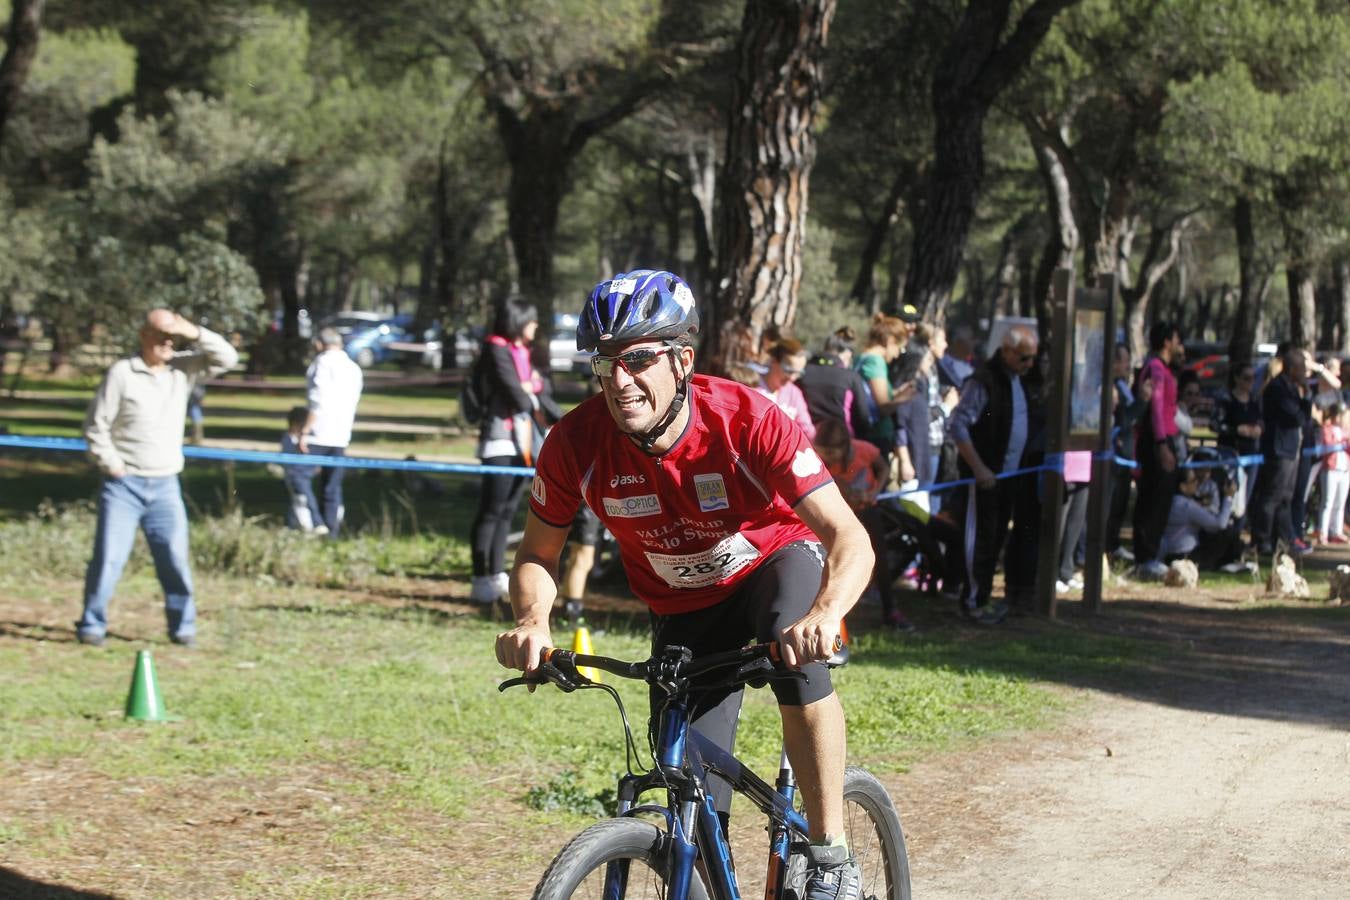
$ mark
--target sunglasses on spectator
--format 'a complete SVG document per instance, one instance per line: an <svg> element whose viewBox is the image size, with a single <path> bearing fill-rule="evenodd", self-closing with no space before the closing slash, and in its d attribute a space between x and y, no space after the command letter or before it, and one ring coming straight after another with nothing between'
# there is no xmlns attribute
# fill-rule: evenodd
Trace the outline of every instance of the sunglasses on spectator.
<svg viewBox="0 0 1350 900"><path fill-rule="evenodd" d="M780 364L780 368L786 375L793 376L800 375L804 372L804 368L800 367L796 367Z"/></svg>
<svg viewBox="0 0 1350 900"><path fill-rule="evenodd" d="M600 378L612 378L615 372L615 366L621 367L631 376L635 376L652 367L660 357L671 351L669 346L659 348L648 348L633 350L618 356L608 356L596 355L591 358L591 371Z"/></svg>

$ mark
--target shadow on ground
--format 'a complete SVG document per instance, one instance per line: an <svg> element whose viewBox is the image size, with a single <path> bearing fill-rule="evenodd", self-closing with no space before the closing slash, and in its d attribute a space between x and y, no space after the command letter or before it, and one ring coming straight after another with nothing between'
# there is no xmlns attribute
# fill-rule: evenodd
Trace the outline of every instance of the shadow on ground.
<svg viewBox="0 0 1350 900"><path fill-rule="evenodd" d="M12 900L113 900L115 895L101 892L81 890L28 878L8 868L0 867L0 896Z"/></svg>

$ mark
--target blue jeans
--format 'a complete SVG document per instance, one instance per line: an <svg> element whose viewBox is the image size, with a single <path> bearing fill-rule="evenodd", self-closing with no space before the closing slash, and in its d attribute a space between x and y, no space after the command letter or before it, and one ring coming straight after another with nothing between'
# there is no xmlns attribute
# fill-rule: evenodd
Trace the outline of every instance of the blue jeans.
<svg viewBox="0 0 1350 900"><path fill-rule="evenodd" d="M342 483L345 469L337 466L324 466L319 468L319 493L323 523L328 527L328 539L336 540L345 512L343 501ZM308 453L315 456L345 457L345 448L309 444Z"/></svg>
<svg viewBox="0 0 1350 900"><path fill-rule="evenodd" d="M152 556L157 576L165 595L165 610L170 637L185 638L195 635L195 612L189 556L188 524L178 476L146 477L128 475L118 479L104 478L98 501L98 516L93 555L87 567L83 614L76 626L80 634L101 636L107 633L107 607L133 546L138 527L144 531Z"/></svg>
<svg viewBox="0 0 1350 900"><path fill-rule="evenodd" d="M310 466L290 465L285 467L284 480L290 500L286 515L286 523L289 528L310 531L323 522L319 504L313 489L312 481L315 476L315 468Z"/></svg>
<svg viewBox="0 0 1350 900"><path fill-rule="evenodd" d="M941 445L932 448L927 472L918 474L921 484L927 484L936 483L940 465ZM930 515L936 515L942 507L943 492L929 492L929 509Z"/></svg>

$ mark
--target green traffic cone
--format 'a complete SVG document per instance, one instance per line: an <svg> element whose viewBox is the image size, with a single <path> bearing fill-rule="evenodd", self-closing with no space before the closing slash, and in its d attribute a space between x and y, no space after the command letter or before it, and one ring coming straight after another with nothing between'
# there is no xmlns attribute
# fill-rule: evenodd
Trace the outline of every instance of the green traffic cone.
<svg viewBox="0 0 1350 900"><path fill-rule="evenodd" d="M142 721L161 722L167 719L160 696L150 650L138 650L125 710L125 718Z"/></svg>

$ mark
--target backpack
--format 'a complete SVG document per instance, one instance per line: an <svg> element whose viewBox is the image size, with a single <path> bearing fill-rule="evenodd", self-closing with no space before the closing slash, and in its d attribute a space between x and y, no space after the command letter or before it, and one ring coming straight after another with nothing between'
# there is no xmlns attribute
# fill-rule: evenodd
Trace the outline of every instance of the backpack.
<svg viewBox="0 0 1350 900"><path fill-rule="evenodd" d="M483 371L482 356L475 360L461 388L459 400L462 419L470 425L480 425L484 418L488 399L486 382Z"/></svg>

